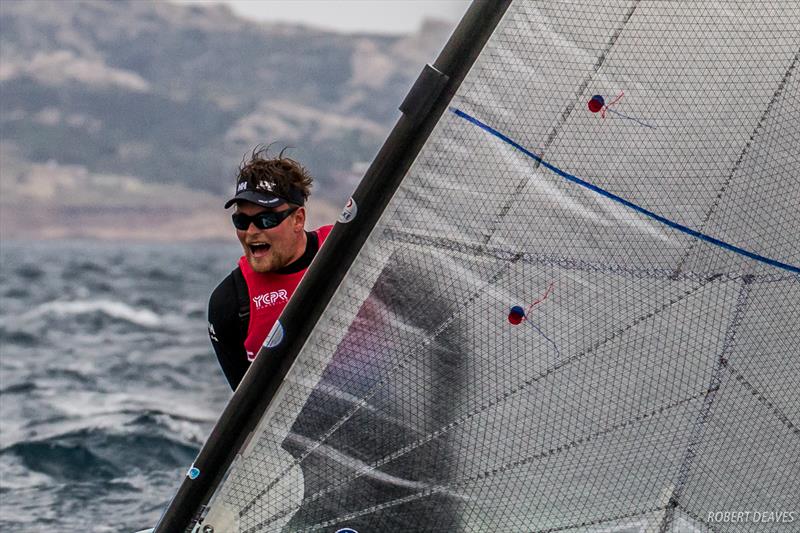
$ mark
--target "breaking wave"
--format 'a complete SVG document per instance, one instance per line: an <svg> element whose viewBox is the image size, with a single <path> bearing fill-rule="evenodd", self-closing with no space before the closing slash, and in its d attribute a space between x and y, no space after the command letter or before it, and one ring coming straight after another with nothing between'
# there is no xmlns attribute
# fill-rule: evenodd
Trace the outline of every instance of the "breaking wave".
<svg viewBox="0 0 800 533"><path fill-rule="evenodd" d="M115 319L121 320L147 328L157 327L162 323L162 317L147 308L136 308L121 302L106 300L69 301L55 301L42 304L25 314L20 318L26 321L40 318L49 315L55 315L61 317L66 317L100 313Z"/></svg>
<svg viewBox="0 0 800 533"><path fill-rule="evenodd" d="M95 532L137 531L155 524L230 394L207 337L205 314L209 294L240 256L237 247L209 247L198 260L198 244L170 246L170 255L157 245L119 246L113 243L49 242L4 243L0 250L3 274L0 278L0 403L2 410L0 440L0 532L90 531ZM174 264L187 265L192 259L203 266L173 275ZM55 245L59 261L52 260Z"/></svg>

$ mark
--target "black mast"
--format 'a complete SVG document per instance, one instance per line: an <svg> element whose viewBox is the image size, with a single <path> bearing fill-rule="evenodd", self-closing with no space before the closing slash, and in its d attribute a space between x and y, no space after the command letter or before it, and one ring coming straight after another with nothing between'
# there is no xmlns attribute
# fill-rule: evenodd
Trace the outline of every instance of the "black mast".
<svg viewBox="0 0 800 533"><path fill-rule="evenodd" d="M324 310L376 223L458 88L505 12L511 0L474 0L433 65L425 67L400 107L403 113L367 171L352 197L357 212L351 222L338 222L279 318L284 330L282 341L272 348L263 347L221 415L194 463L191 477L186 477L155 528L155 533L174 533L189 530L196 522L247 437L261 418Z"/></svg>

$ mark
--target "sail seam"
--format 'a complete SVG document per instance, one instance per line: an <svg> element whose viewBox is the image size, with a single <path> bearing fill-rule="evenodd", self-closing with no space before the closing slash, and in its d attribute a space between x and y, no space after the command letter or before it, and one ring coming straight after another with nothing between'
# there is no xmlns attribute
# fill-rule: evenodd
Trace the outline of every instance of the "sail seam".
<svg viewBox="0 0 800 533"><path fill-rule="evenodd" d="M769 273L759 275L703 272L683 271L676 276L673 269L642 268L642 269L607 263L594 263L586 260L524 252L476 243L461 242L442 237L434 237L423 235L400 229L387 228L383 234L395 240L474 256L479 255L505 261L511 258L515 261L538 265L553 266L573 271L600 273L621 274L633 277L641 277L659 280L680 281L684 280L701 281L713 276L717 279L734 282L741 281L746 277L752 278L751 284L773 283L799 280L794 274L780 275Z"/></svg>
<svg viewBox="0 0 800 533"><path fill-rule="evenodd" d="M358 402L354 404L353 408L340 419L327 431L320 438L315 447L310 448L306 452L287 467L240 511L240 516L248 510L276 484L295 466L303 462L317 447L321 445L364 406L370 398L376 394L380 386L385 382L385 378L376 382ZM419 344L418 348L410 353L387 372L387 376L396 370L404 368L409 359L436 339L456 319L458 315L483 293L485 289L497 282L501 277L507 273L513 263L509 263L505 268L499 270L478 290L469 298L464 300L462 304L426 338ZM261 522L256 529L279 518L292 510L291 508L284 508ZM304 501L310 501L317 498L323 494L324 490L308 497Z"/></svg>
<svg viewBox="0 0 800 533"><path fill-rule="evenodd" d="M666 533L673 521L675 507L679 505L690 476L697 454L697 448L702 444L705 434L707 424L712 415L712 411L718 391L722 388L728 358L736 343L736 333L741 324L748 301L749 291L749 285L746 280L741 286L731 320L726 332L722 347L714 365L708 392L691 432L690 439L678 472L678 477L671 495L669 504L660 527L660 533Z"/></svg>
<svg viewBox="0 0 800 533"><path fill-rule="evenodd" d="M598 438L615 432L663 413L705 397L712 391L705 390L701 392L668 405L663 406L602 430L538 454L513 461L458 482L455 485L479 481L540 459L555 455L561 452L569 450L590 442Z"/></svg>
<svg viewBox="0 0 800 533"><path fill-rule="evenodd" d="M546 140L543 144L542 155L547 151L563 126L577 106L576 102L586 90L590 82L604 64L607 56L638 7L640 0L634 0L618 26L613 31L611 36L603 50L599 54L591 71L578 86L572 103L565 106L557 122L552 128ZM527 180L521 180L511 197L513 199L505 204L498 214L494 225L485 236L484 244L488 244L495 233L500 223L506 216L510 210L515 200L521 197L521 192L527 184Z"/></svg>
<svg viewBox="0 0 800 533"><path fill-rule="evenodd" d="M680 512L688 516L693 519L699 523L703 523L704 527L705 527L713 533L720 530L717 528L713 527L711 523L707 520L690 511L681 505L676 505L675 510Z"/></svg>
<svg viewBox="0 0 800 533"><path fill-rule="evenodd" d="M487 132L520 151L540 164L568 181L597 193L605 197L669 227L706 242L765 264L792 272L800 275L800 267L786 263L758 254L703 233L660 215L613 193L565 171L546 161L501 132L472 116L456 108L450 108L453 113Z"/></svg>
<svg viewBox="0 0 800 533"><path fill-rule="evenodd" d="M387 502L332 520L316 524L304 531L311 531L319 527L323 527L334 524L342 520L350 519L410 501L446 491L503 473L515 468L580 446L596 439L637 423L659 415L703 398L710 391L704 390L698 393L667 405L662 406L581 438L543 452L501 465L495 468L454 482L447 485L440 485L415 494ZM635 516L649 512L664 510L663 506L636 514ZM553 529L548 531L557 531L560 529ZM579 525L569 527L581 527Z"/></svg>
<svg viewBox="0 0 800 533"><path fill-rule="evenodd" d="M793 59L774 92L772 97L740 153L729 174L723 183L714 200L706 213L704 218L698 228L699 231L703 231L716 210L723 196L727 190L760 130L761 130L775 103L783 92L784 88L794 69L800 57L800 50L799 48ZM691 241L687 247L675 270L676 274L681 271L685 262L693 251L697 241Z"/></svg>
<svg viewBox="0 0 800 533"><path fill-rule="evenodd" d="M661 313L668 308L694 294L716 278L710 278L700 285L692 288L661 306L635 319L631 323L592 345L583 351L571 356L534 377L521 383L497 397L481 405L434 432L421 438L370 464L368 468L355 473L349 477L338 481L338 486L352 481L390 462L439 437L489 409L498 405L530 386L548 377L557 371L596 351L606 344L618 338L625 333L645 321ZM304 498L304 502L313 501L337 488L329 487ZM342 424L353 415L358 408L363 405L380 383L378 383L342 422ZM275 514L262 523L268 523L290 511L290 508ZM330 430L318 443L324 442L335 430ZM297 464L303 461L313 450L313 449L297 460ZM436 335L442 332L437 330ZM436 339L434 335L430 340Z"/></svg>
<svg viewBox="0 0 800 533"><path fill-rule="evenodd" d="M319 528L333 525L343 521L349 520L385 509L424 498L435 494L440 491L436 489L428 489L428 490L386 502L339 517L310 526L300 531L300 533L307 532L311 532Z"/></svg>
<svg viewBox="0 0 800 533"><path fill-rule="evenodd" d="M663 506L660 507L645 509L638 512L615 516L608 518L598 519L577 524L572 524L565 526L556 527L543 530L537 530L531 533L553 533L561 531L567 531L571 529L580 528L604 524L604 523L615 522L626 519L629 519L642 516L650 513L654 513L665 510Z"/></svg>
<svg viewBox="0 0 800 533"><path fill-rule="evenodd" d="M666 10L639 0L520 0L500 27L490 11L503 11L512 0L476 1L435 63L454 77L428 117L401 117L353 195L361 212L353 224L339 224L333 248L312 268L282 317L288 340L258 361L223 413L197 459L203 475L187 477L169 508L197 512L188 527L236 531L429 530L520 530L544 533L632 529L674 531L690 526L715 532L731 526L695 516L712 504L769 506L792 483L778 475L800 433L785 380L797 338L785 330L800 280L800 260L785 210L793 185L791 144L798 136L790 121L796 110L798 41L784 35L798 28L800 9L781 11L779 5L733 5L729 11L685 3ZM641 88L642 97L616 108L668 126L651 135L623 120L607 120L590 98L610 96L619 82ZM155 527L161 533L188 523L182 511ZM474 117L453 107L461 98Z"/></svg>
<svg viewBox="0 0 800 533"><path fill-rule="evenodd" d="M800 428L792 422L790 418L763 393L759 390L738 371L728 363L727 368L737 382L741 384L755 399L769 408L772 413L776 418L796 435L800 437Z"/></svg>

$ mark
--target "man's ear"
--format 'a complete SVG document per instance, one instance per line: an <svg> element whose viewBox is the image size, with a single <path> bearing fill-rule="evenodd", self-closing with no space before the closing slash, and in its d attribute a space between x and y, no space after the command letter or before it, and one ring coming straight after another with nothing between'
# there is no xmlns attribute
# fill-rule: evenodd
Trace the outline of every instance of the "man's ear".
<svg viewBox="0 0 800 533"><path fill-rule="evenodd" d="M305 225L306 217L306 212L305 207L301 206L297 210L294 214L295 218L295 224L298 229L303 230Z"/></svg>

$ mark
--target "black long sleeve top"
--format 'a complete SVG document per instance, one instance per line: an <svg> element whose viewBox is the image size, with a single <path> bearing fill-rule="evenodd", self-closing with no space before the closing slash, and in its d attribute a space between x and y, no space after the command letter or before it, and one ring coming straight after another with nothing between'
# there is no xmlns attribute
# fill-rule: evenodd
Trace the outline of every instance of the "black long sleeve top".
<svg viewBox="0 0 800 533"><path fill-rule="evenodd" d="M240 310L249 304L249 297L242 303L236 284L246 287L244 278L238 266L218 284L210 296L208 311L208 329L211 342L223 372L233 391L238 386L250 365L244 346L244 341L247 335L248 325L247 318L240 318ZM305 252L300 258L276 272L288 274L294 273L307 269L319 249L319 240L316 233L306 231L307 239Z"/></svg>

